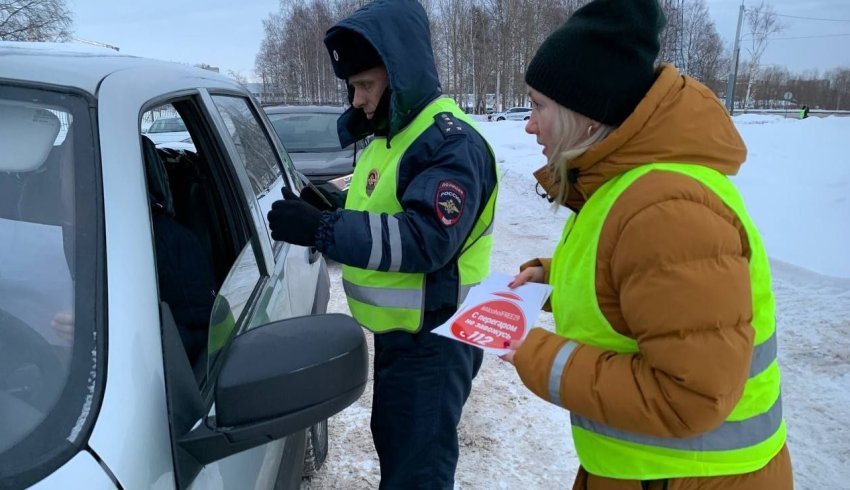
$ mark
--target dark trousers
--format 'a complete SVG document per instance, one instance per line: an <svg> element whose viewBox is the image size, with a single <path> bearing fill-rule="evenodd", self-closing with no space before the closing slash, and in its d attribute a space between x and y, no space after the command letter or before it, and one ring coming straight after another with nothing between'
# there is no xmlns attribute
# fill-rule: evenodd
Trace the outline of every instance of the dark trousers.
<svg viewBox="0 0 850 490"><path fill-rule="evenodd" d="M472 380L480 368L483 356L483 350L430 333L427 328L418 333L392 332L375 335L374 383L371 431L380 462L381 478L380 489L452 489L458 457L457 426L461 416L462 408L470 393Z"/></svg>

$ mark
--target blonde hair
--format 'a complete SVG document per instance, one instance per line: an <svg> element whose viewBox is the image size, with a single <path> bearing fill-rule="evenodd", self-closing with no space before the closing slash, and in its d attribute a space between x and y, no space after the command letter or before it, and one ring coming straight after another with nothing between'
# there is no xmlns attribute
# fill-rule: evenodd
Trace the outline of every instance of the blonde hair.
<svg viewBox="0 0 850 490"><path fill-rule="evenodd" d="M597 121L571 110L556 103L557 112L553 122L553 133L562 135L555 146L547 163L548 170L558 179L558 194L555 202L565 202L568 194L570 164L592 146L601 141L613 131L615 127L602 124L590 135L588 129Z"/></svg>

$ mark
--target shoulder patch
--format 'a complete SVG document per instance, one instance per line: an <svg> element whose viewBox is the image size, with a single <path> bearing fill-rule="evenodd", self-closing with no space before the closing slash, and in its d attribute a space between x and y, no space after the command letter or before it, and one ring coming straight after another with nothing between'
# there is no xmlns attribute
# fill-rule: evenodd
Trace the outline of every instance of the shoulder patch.
<svg viewBox="0 0 850 490"><path fill-rule="evenodd" d="M445 137L456 135L466 135L470 130L466 123L458 119L451 112L443 112L437 114L434 116L435 124L439 129L441 134Z"/></svg>
<svg viewBox="0 0 850 490"><path fill-rule="evenodd" d="M461 217L464 209L465 197L465 190L456 183L450 180L442 180L437 186L435 197L435 211L438 218L443 225L449 227L457 223Z"/></svg>

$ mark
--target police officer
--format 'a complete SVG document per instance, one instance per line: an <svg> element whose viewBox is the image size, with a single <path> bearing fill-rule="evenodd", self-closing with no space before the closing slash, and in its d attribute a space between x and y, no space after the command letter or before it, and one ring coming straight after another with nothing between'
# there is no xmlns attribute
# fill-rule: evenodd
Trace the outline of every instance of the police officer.
<svg viewBox="0 0 850 490"><path fill-rule="evenodd" d="M321 211L293 195L275 203L268 216L273 238L315 248L341 264L345 291L353 317L375 334L374 383L371 429L381 468L381 488L452 488L458 455L457 424L482 359L482 350L429 333L453 314L469 289L488 275L497 189L497 173L492 150L452 99L443 97L434 62L427 16L417 0L380 0L370 3L328 30L325 41L336 76L347 81L351 106L340 118L338 126L342 147L371 134L375 137L358 160L343 210Z"/></svg>

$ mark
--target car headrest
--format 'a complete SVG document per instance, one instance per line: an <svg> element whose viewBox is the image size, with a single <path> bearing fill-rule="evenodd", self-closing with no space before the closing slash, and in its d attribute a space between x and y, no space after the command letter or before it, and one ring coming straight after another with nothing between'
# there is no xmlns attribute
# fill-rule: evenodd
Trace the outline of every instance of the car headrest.
<svg viewBox="0 0 850 490"><path fill-rule="evenodd" d="M21 103L1 100L0 105L0 166L1 172L27 172L39 168L45 161L52 148L61 127L58 117L51 112L42 108Z"/></svg>
<svg viewBox="0 0 850 490"><path fill-rule="evenodd" d="M143 154L150 202L152 209L156 212L164 212L172 216L174 215L174 210L173 199L170 187L166 168L153 141L146 136L142 135Z"/></svg>

